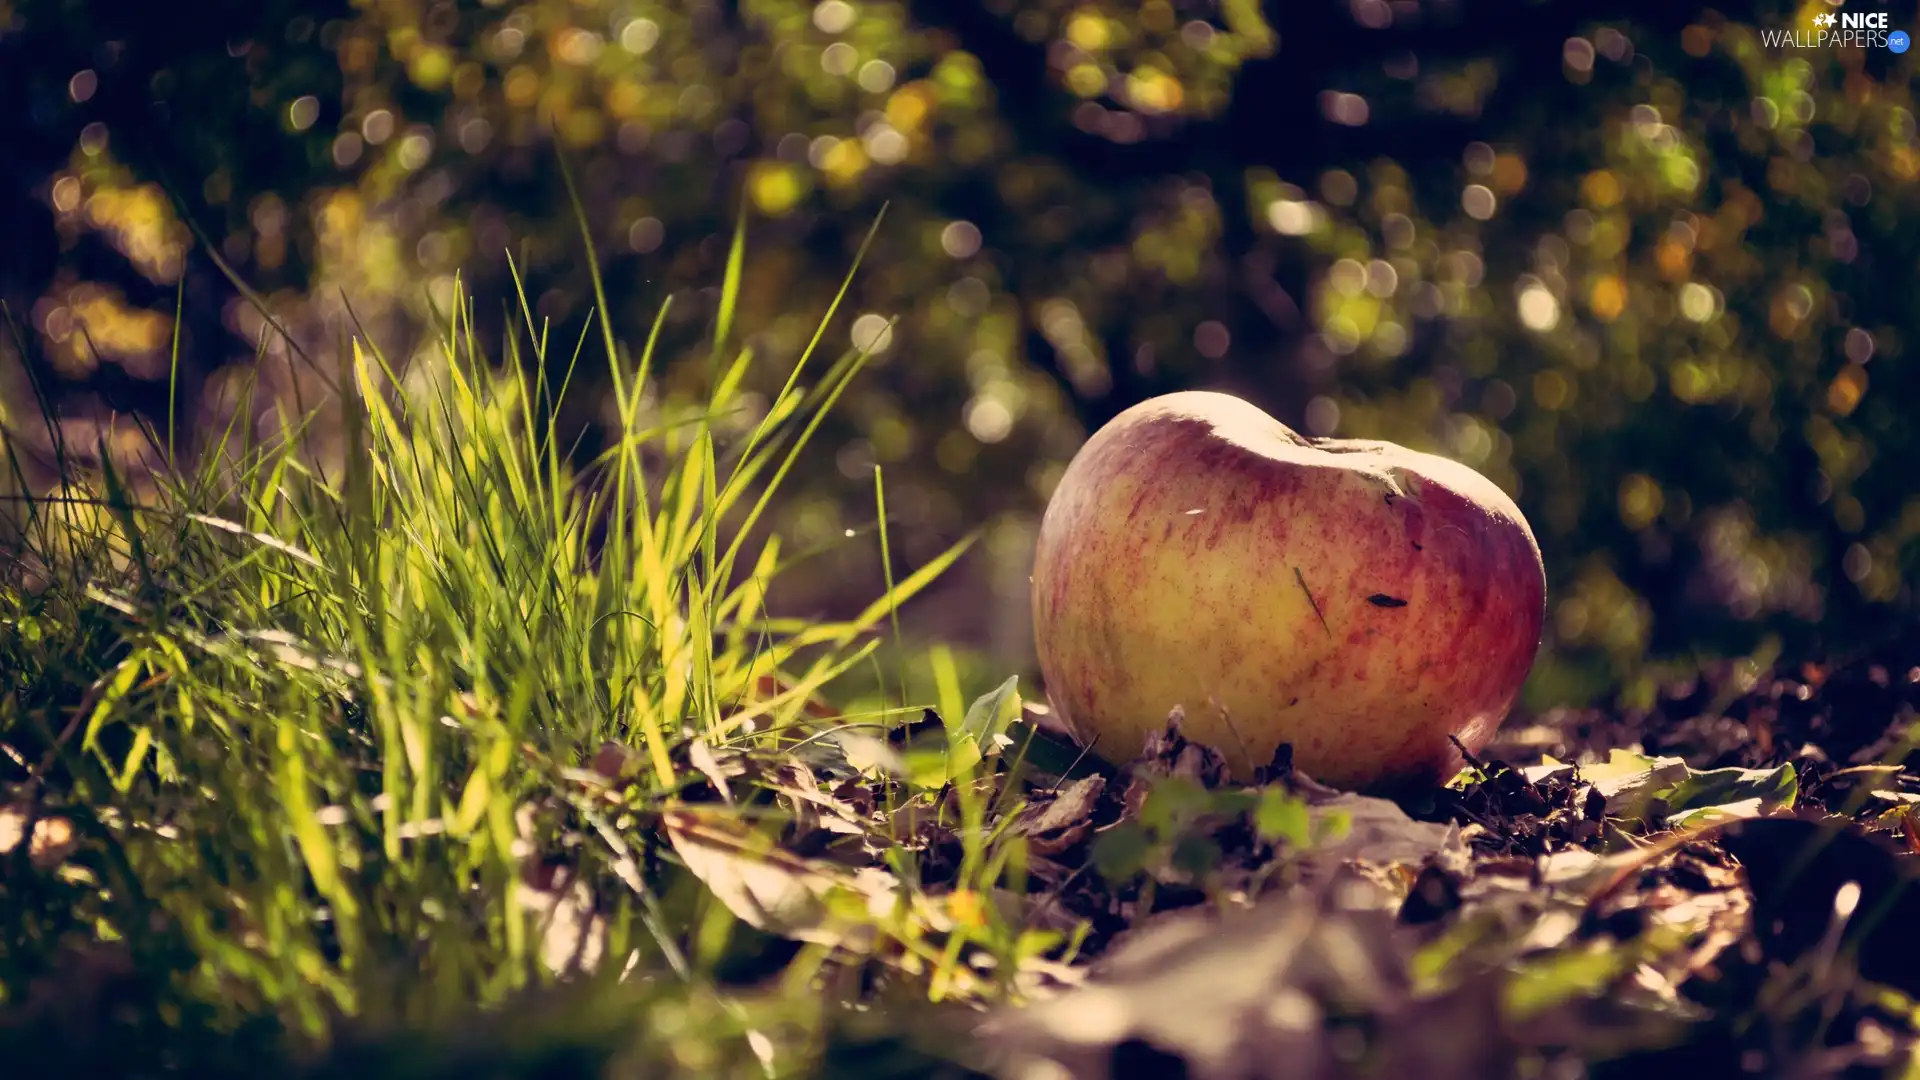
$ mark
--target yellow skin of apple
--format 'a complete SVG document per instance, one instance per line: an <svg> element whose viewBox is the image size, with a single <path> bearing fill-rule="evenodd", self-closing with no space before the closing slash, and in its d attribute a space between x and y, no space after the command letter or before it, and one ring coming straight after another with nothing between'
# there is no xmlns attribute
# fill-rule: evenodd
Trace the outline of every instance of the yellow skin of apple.
<svg viewBox="0 0 1920 1080"><path fill-rule="evenodd" d="M1296 767L1321 782L1354 789L1392 789L1444 781L1463 763L1449 736L1476 752L1489 740L1517 697L1539 646L1545 607L1545 573L1538 546L1521 512L1494 483L1462 464L1388 443L1304 438L1247 401L1217 392L1181 392L1134 405L1095 433L1071 462L1049 503L1038 536L1032 598L1040 669L1056 715L1099 755L1120 763L1132 759L1179 705L1187 737L1216 747L1243 781L1289 742Z"/></svg>

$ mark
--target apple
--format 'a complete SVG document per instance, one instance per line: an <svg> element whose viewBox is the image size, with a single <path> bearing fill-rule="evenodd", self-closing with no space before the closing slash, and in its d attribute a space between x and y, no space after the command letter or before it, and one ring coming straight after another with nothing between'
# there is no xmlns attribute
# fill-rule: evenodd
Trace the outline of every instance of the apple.
<svg viewBox="0 0 1920 1080"><path fill-rule="evenodd" d="M1074 457L1050 499L1037 538L1031 600L1040 670L1055 714L1083 744L1116 763L1130 760L1180 706L1186 737L1216 747L1243 781L1290 743L1295 767L1321 782L1352 789L1396 788L1444 781L1462 765L1453 738L1472 752L1485 746L1511 707L1536 656L1545 615L1545 572L1539 548L1520 510L1494 483L1465 465L1387 442L1305 438L1249 402L1223 393L1191 391L1160 396L1129 408L1096 432Z"/></svg>

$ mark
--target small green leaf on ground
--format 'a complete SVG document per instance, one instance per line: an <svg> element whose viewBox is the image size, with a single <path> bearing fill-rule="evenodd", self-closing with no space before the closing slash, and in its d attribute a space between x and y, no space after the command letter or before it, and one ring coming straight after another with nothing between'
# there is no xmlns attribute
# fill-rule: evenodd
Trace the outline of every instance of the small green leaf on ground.
<svg viewBox="0 0 1920 1080"><path fill-rule="evenodd" d="M1799 792L1798 773L1789 762L1769 769L1724 768L1702 771L1693 770L1679 757L1650 758L1617 750L1592 785L1606 798L1608 815L1635 820L1646 818L1658 805L1664 807L1665 820L1672 825L1696 825L1727 818L1750 817L1794 807Z"/></svg>

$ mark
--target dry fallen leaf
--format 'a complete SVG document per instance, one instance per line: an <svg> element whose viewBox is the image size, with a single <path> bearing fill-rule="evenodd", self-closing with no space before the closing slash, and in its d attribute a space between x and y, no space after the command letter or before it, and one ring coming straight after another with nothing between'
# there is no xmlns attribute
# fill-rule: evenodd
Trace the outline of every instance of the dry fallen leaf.
<svg viewBox="0 0 1920 1080"><path fill-rule="evenodd" d="M1468 857L1459 825L1416 821L1391 800L1346 793L1309 806L1309 814L1316 833L1323 833L1336 821L1343 820L1348 824L1344 833L1322 839L1302 858L1307 867L1325 869L1351 864L1370 864L1376 867L1413 869L1435 857L1459 861Z"/></svg>
<svg viewBox="0 0 1920 1080"><path fill-rule="evenodd" d="M890 909L899 885L890 873L872 868L854 871L835 863L798 857L775 846L769 837L725 816L676 809L662 816L671 845L688 869L738 918L756 928L796 940L858 949L870 943L875 931L870 922L854 922L836 917L829 902L837 895L859 897L881 914Z"/></svg>
<svg viewBox="0 0 1920 1080"><path fill-rule="evenodd" d="M704 740L695 738L688 745L688 760L708 781L725 803L731 805L734 800L728 781L728 772ZM743 775L744 769L739 768L737 760L729 760L734 767L733 775Z"/></svg>
<svg viewBox="0 0 1920 1080"><path fill-rule="evenodd" d="M1027 808L1013 826L1015 831L1028 837L1030 849L1037 855L1052 856L1070 848L1085 838L1093 829L1092 814L1106 786L1105 778L1095 774L1083 778L1061 789L1047 802Z"/></svg>
<svg viewBox="0 0 1920 1080"><path fill-rule="evenodd" d="M1409 941L1375 901L1349 895L1367 887L1352 882L1315 900L1296 894L1225 914L1192 909L1154 920L1116 944L1078 986L1023 1008L996 1013L977 1034L1004 1057L1002 1076L1106 1080L1123 1076L1188 1076L1206 1080L1276 1077L1323 1080L1350 1075L1353 1046L1340 1031L1370 1033L1362 1049L1384 1076L1417 1076L1427 1080L1458 1080L1506 1074L1513 1050L1500 1032L1491 982L1482 980L1442 994L1417 995L1408 976ZM1339 1021L1361 1018L1359 1029Z"/></svg>
<svg viewBox="0 0 1920 1080"><path fill-rule="evenodd" d="M847 799L822 789L814 771L803 761L793 759L782 763L768 775L762 775L761 784L792 801L796 827L803 833L817 828L844 835L862 835L869 831L864 822L865 812Z"/></svg>

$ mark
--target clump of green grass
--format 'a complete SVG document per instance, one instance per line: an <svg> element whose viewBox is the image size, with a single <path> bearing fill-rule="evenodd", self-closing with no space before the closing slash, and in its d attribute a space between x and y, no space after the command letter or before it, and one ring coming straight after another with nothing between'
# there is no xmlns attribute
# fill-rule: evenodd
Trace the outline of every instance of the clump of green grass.
<svg viewBox="0 0 1920 1080"><path fill-rule="evenodd" d="M123 1016L98 1004L115 1046L164 1069L187 1031L219 1033L192 1067L329 1044L343 1029L433 1027L563 980L596 987L595 1040L609 1058L712 1075L792 1071L819 1052L834 980L872 981L876 963L919 997L998 998L1013 988L1022 965L1062 941L1006 922L982 897L1019 870L1019 841L983 829L994 787L977 766L1016 703L1008 686L969 712L950 655L934 651L928 666L951 735L903 755L873 736L920 703L853 717L821 715L821 692L873 657L897 610L963 553L964 542L920 568L895 565L880 533L890 588L852 621L813 624L767 617L768 591L806 556L749 540L826 413L867 360L863 352L816 360L831 311L764 414L741 419L753 353L732 340L745 246L737 240L727 266L705 402L652 404L648 392L661 329L630 351L599 321L600 350L575 345L557 390L534 378L557 346L520 297L521 321L503 356L487 356L462 298L440 321L440 363L402 372L368 340L347 343L332 409L343 425L342 455L300 453L313 413L288 417L271 439L235 425L192 465L152 441L175 468L136 481L109 467L46 498L14 499L15 536L0 556L0 718L7 854L0 855L0 1012L41 1025L116 993L133 1005ZM794 768L825 776L888 773L888 800L959 827L964 865L939 897L920 889L907 836L866 835L867 873L777 850ZM551 424L578 363L607 362L620 426L608 450L579 467ZM768 914L768 891L800 903Z"/></svg>

